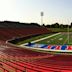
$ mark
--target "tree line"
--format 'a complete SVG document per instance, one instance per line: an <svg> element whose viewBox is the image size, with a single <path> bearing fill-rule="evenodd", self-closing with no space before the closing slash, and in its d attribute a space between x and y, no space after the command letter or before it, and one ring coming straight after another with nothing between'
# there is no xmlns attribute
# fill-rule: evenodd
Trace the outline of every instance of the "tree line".
<svg viewBox="0 0 72 72"><path fill-rule="evenodd" d="M20 28L27 27L33 27L31 28L36 27L41 27L54 28L68 28L66 27L72 28L72 21L70 25L66 24L65 25L63 24L56 23L49 25L51 24L44 25L46 24L41 25L37 23L24 23L12 21L0 21L0 27L13 27L14 29L14 27L18 28L22 27Z"/></svg>
<svg viewBox="0 0 72 72"><path fill-rule="evenodd" d="M63 24L56 23L49 25L50 24L44 25L45 24L41 25L48 28L69 28L67 27L72 28L72 22L70 25L66 24L65 25Z"/></svg>

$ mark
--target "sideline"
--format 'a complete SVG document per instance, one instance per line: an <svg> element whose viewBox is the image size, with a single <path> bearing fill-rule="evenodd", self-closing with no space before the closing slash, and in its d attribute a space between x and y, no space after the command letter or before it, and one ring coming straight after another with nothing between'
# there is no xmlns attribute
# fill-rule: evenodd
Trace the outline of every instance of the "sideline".
<svg viewBox="0 0 72 72"><path fill-rule="evenodd" d="M41 41L52 37L57 35L62 34L60 32L55 34L54 34L43 38L32 41L31 43L33 43ZM29 43L25 43L18 46L23 46Z"/></svg>

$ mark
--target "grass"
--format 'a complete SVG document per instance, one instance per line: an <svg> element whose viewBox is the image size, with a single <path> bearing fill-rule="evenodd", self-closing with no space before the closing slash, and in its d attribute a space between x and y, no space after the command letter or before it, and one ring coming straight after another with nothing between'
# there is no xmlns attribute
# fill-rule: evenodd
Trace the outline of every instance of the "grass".
<svg viewBox="0 0 72 72"><path fill-rule="evenodd" d="M68 34L66 33L62 33L60 34L47 39L37 42L39 44L43 44L56 45L72 45L72 33L69 34L69 44L68 41Z"/></svg>
<svg viewBox="0 0 72 72"><path fill-rule="evenodd" d="M42 40L38 42L35 43L42 44L55 45L72 45L72 32L69 33L69 44L68 41L68 33L66 32L64 32L60 34L49 38L44 40ZM19 45L30 42L43 38L49 36L53 34L52 32L51 34L47 34L41 35L34 37L33 37L29 39L27 39L23 41L17 43L17 45ZM53 29L56 33L56 31L60 31L60 29L58 28L52 28L52 31ZM64 28L65 31L67 31L67 28ZM71 27L70 30L72 30ZM51 29L51 28L50 27L50 29ZM63 30L63 29L62 28L62 30Z"/></svg>
<svg viewBox="0 0 72 72"><path fill-rule="evenodd" d="M52 44L61 44L62 45L66 43L66 44L70 45L72 44L72 39L69 40L69 44L68 44L67 35L66 33L65 37L64 35L61 35L54 37L53 38L52 37L43 41L37 43L39 43ZM33 37L29 39L24 40L17 43L17 45L24 44L22 43L27 43L38 39L43 38L47 36L51 35L53 34L45 34L43 35L38 36L34 37ZM67 32L68 31L67 28L48 28L48 30L52 30L54 32ZM61 37L63 38L63 40L61 41L57 40ZM69 28L70 33L72 30L72 28ZM58 38L54 40L56 41L52 40L50 40L54 38L56 38ZM49 43L47 42L50 41ZM71 36L70 38L72 38ZM62 37L62 36L63 36L63 37Z"/></svg>
<svg viewBox="0 0 72 72"><path fill-rule="evenodd" d="M48 30L50 30L54 32L67 32L68 29L66 28L48 28ZM71 28L68 30L72 32L72 29Z"/></svg>
<svg viewBox="0 0 72 72"><path fill-rule="evenodd" d="M48 30L50 30L54 32L67 32L68 30L68 28L48 28ZM69 28L69 32L72 32L72 28Z"/></svg>
<svg viewBox="0 0 72 72"><path fill-rule="evenodd" d="M48 38L44 40L42 40L38 42L35 43L41 44L54 45L72 45L72 32L69 33L69 44L68 41L68 33L66 32L61 32L61 33L52 37ZM47 53L54 54L64 54L71 55L72 53L72 52L69 52L65 53L67 52L54 51L46 51L34 49L30 49L34 51ZM20 44L26 43L30 41L32 41L43 38L54 34L44 34L46 35L42 35L35 37L33 37L24 41L20 42ZM49 42L48 43L48 41L49 41Z"/></svg>
<svg viewBox="0 0 72 72"><path fill-rule="evenodd" d="M41 35L34 37L33 37L29 39L27 39L23 41L17 43L17 45L24 44L22 43L27 43L38 39L46 37L52 35L52 32L51 34L47 34Z"/></svg>

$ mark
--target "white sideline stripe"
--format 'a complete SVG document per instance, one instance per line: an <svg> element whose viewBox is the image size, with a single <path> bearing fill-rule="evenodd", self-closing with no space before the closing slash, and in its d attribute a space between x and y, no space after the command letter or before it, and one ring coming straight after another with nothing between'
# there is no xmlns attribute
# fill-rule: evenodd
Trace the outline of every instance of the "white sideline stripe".
<svg viewBox="0 0 72 72"><path fill-rule="evenodd" d="M56 33L58 34L53 34L53 35L42 38L31 42L34 42L32 43L36 42L47 39L48 38L52 37L61 33Z"/></svg>
<svg viewBox="0 0 72 72"><path fill-rule="evenodd" d="M40 42L38 41L44 40L48 38L50 38L57 35L61 34L62 33L57 33L52 35L51 35L43 38L32 41L31 43ZM21 44L20 46L23 46L29 43L23 43L25 44Z"/></svg>

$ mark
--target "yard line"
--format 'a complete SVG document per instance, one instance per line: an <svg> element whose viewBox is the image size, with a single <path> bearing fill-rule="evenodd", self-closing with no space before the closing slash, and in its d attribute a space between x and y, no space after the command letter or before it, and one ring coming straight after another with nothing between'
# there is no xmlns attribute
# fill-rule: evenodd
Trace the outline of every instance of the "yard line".
<svg viewBox="0 0 72 72"><path fill-rule="evenodd" d="M63 46L68 40L69 39L65 39L64 44L63 42Z"/></svg>
<svg viewBox="0 0 72 72"><path fill-rule="evenodd" d="M54 34L43 38L32 41L31 43L33 43L41 41L52 37L57 35L62 34L60 32L55 34ZM23 43L25 44L21 44L20 46L23 46L29 43Z"/></svg>

